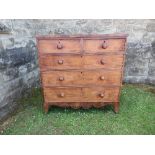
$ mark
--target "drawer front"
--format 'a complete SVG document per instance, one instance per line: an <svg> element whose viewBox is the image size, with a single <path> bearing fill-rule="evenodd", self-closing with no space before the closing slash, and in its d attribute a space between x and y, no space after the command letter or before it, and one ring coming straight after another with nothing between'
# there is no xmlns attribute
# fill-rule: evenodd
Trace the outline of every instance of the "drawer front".
<svg viewBox="0 0 155 155"><path fill-rule="evenodd" d="M94 85L102 86L107 85L115 85L119 86L120 84L121 75L121 71L108 71L98 70L96 71L51 71L42 73L42 80L43 86L71 86L69 85L74 86L72 85L78 86L83 85L81 86Z"/></svg>
<svg viewBox="0 0 155 155"><path fill-rule="evenodd" d="M85 52L91 53L104 52L124 51L125 47L125 40L123 39L107 39L105 40L85 40L84 43L84 48Z"/></svg>
<svg viewBox="0 0 155 155"><path fill-rule="evenodd" d="M115 102L115 101L117 102L118 100L119 88L113 87L114 88L110 88L106 87L107 88L101 87L98 87L94 88L83 88L82 91L83 97L85 102Z"/></svg>
<svg viewBox="0 0 155 155"><path fill-rule="evenodd" d="M39 43L39 49L40 53L79 53L81 51L80 40L40 40Z"/></svg>
<svg viewBox="0 0 155 155"><path fill-rule="evenodd" d="M121 69L122 67L123 59L123 55L97 55L91 56L93 55L77 56L54 56L48 55L50 56L42 56L40 59L40 66L42 70L55 69L82 69L80 68L87 69L106 69L104 68L111 69Z"/></svg>
<svg viewBox="0 0 155 155"><path fill-rule="evenodd" d="M84 68L87 69L93 69L97 68L104 69L102 68L107 69L105 68L110 69L121 69L122 67L123 59L123 55L100 55L88 56L89 55L85 56L84 55L83 60Z"/></svg>
<svg viewBox="0 0 155 155"><path fill-rule="evenodd" d="M121 71L107 71L101 70L97 70L95 71L85 71L81 74L83 74L83 82L84 84L82 85L91 85L89 86L94 85L100 86L109 85L115 85L119 86L120 85L121 75Z"/></svg>
<svg viewBox="0 0 155 155"><path fill-rule="evenodd" d="M42 81L44 86L53 85L63 86L72 85L79 85L84 83L83 81L83 77L81 72L77 71L78 72L72 71L48 71L50 72L46 72L42 73Z"/></svg>
<svg viewBox="0 0 155 155"><path fill-rule="evenodd" d="M81 101L82 97L82 93L81 88L63 88L65 87L59 88L54 87L50 88L44 88L45 103L46 102L77 102Z"/></svg>
<svg viewBox="0 0 155 155"><path fill-rule="evenodd" d="M105 87L107 88L101 87L96 87L78 88L56 87L52 87L50 88L44 88L45 103L46 102L115 102L118 100L119 88L114 87L112 88Z"/></svg>
<svg viewBox="0 0 155 155"><path fill-rule="evenodd" d="M42 70L51 69L80 69L82 66L82 60L81 56L56 56L52 55L54 56L48 55L50 56L42 56L40 59L40 66Z"/></svg>

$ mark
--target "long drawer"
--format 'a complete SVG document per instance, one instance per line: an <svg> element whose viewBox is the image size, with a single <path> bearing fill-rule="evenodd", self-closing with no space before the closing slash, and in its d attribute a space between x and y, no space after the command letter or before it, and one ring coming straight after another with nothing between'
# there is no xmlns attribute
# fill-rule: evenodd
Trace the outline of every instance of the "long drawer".
<svg viewBox="0 0 155 155"><path fill-rule="evenodd" d="M42 71L46 70L55 69L106 69L104 68L111 69L121 69L122 67L123 59L123 55L119 54L121 55L86 55L82 56L78 55L74 56L68 55L58 55L60 56L54 55L45 55L41 57L40 62L40 66Z"/></svg>
<svg viewBox="0 0 155 155"><path fill-rule="evenodd" d="M70 86L74 85L78 86L83 85L81 86L94 85L102 86L107 85L115 85L119 86L121 81L121 71L107 71L99 69L100 70L95 70L91 71L87 70L82 70L78 71L72 70L54 71L43 72L42 75L42 82L43 86Z"/></svg>
<svg viewBox="0 0 155 155"><path fill-rule="evenodd" d="M119 88L120 87L89 87L79 88L73 87L75 88L65 87L45 87L44 90L45 102L114 102L118 100Z"/></svg>

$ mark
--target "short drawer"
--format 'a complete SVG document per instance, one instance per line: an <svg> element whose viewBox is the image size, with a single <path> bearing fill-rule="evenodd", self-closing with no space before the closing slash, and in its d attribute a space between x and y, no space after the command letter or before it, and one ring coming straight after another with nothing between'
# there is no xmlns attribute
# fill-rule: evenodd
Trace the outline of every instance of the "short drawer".
<svg viewBox="0 0 155 155"><path fill-rule="evenodd" d="M80 40L39 40L39 45L38 43L39 51L39 52L44 54L45 53L80 53L81 49L80 42Z"/></svg>
<svg viewBox="0 0 155 155"><path fill-rule="evenodd" d="M48 56L42 56L40 59L40 66L42 70L59 69L80 69L82 66L82 57L80 56L58 56L50 55Z"/></svg>
<svg viewBox="0 0 155 155"><path fill-rule="evenodd" d="M106 52L124 51L125 47L125 39L108 39L104 40L98 39L99 40L95 39L97 40L84 40L84 51L88 53Z"/></svg>
<svg viewBox="0 0 155 155"><path fill-rule="evenodd" d="M118 101L119 87L98 87L94 88L82 88L82 92L83 96L85 102L116 102Z"/></svg>
<svg viewBox="0 0 155 155"><path fill-rule="evenodd" d="M52 88L44 88L45 103L46 102L77 102L81 101L82 97L82 93L81 88L70 88L58 87L60 88L54 87L50 87Z"/></svg>
<svg viewBox="0 0 155 155"><path fill-rule="evenodd" d="M123 55L96 55L92 56L90 55L86 55L88 56L84 56L83 59L83 64L85 69L97 69L95 68L100 69L98 68L103 69L121 69L123 64Z"/></svg>
<svg viewBox="0 0 155 155"><path fill-rule="evenodd" d="M116 86L120 86L121 76L121 71L118 70L118 71L113 70L115 71L106 70L108 71L102 70L93 70L91 71L84 71L82 72L83 78L83 85L87 86L87 85L91 86L95 85L98 86L102 86L106 85L110 86L114 85Z"/></svg>
<svg viewBox="0 0 155 155"><path fill-rule="evenodd" d="M43 72L42 75L42 82L44 86L48 86L52 85L56 86L54 85L61 86L75 85L79 85L84 84L83 79L82 72L78 71L50 71L46 72Z"/></svg>
<svg viewBox="0 0 155 155"><path fill-rule="evenodd" d="M91 85L89 86L95 85L99 86L110 85L114 85L118 86L120 85L121 75L121 71L109 71L99 70L89 71L85 70L77 71L71 71L67 70L69 71L53 71L43 72L42 75L42 82L43 86L84 86Z"/></svg>

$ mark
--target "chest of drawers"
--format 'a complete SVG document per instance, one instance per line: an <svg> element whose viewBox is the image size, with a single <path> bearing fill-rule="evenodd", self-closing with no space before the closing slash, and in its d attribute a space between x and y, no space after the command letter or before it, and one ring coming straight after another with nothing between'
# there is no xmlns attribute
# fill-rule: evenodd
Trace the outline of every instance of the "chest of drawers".
<svg viewBox="0 0 155 155"><path fill-rule="evenodd" d="M126 42L127 35L123 34L110 34L108 35L88 35L66 36L37 36L37 42L39 61L40 71L42 84L44 100L44 106L45 112L48 112L49 106L56 106L78 108L82 107L85 108L96 107L98 108L111 103L114 107L114 111L118 113L119 107L119 97L122 81L123 70L124 62L124 54Z"/></svg>

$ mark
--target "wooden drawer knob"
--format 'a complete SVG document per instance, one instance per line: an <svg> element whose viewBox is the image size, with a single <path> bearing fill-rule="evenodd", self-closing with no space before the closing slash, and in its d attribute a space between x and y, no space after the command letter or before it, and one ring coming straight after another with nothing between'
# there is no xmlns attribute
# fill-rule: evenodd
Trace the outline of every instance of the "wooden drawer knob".
<svg viewBox="0 0 155 155"><path fill-rule="evenodd" d="M59 95L60 97L64 97L66 95L64 93L60 93Z"/></svg>
<svg viewBox="0 0 155 155"><path fill-rule="evenodd" d="M107 41L104 40L102 44L102 48L105 49L108 47Z"/></svg>
<svg viewBox="0 0 155 155"><path fill-rule="evenodd" d="M59 77L59 80L62 81L64 80L64 77Z"/></svg>
<svg viewBox="0 0 155 155"><path fill-rule="evenodd" d="M105 95L104 93L100 93L99 95L102 99Z"/></svg>
<svg viewBox="0 0 155 155"><path fill-rule="evenodd" d="M103 59L100 60L102 61L100 61L103 66L105 63Z"/></svg>
<svg viewBox="0 0 155 155"><path fill-rule="evenodd" d="M62 49L63 48L63 44L59 41L57 45L57 49Z"/></svg>
<svg viewBox="0 0 155 155"><path fill-rule="evenodd" d="M63 60L58 60L58 64L63 64Z"/></svg>
<svg viewBox="0 0 155 155"><path fill-rule="evenodd" d="M106 78L104 76L100 76L100 80L104 80Z"/></svg>

